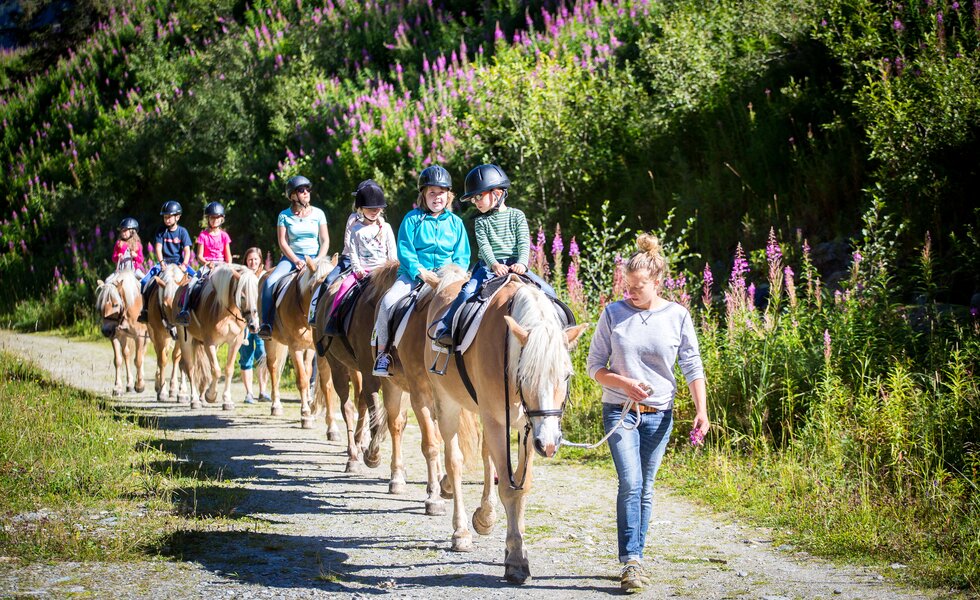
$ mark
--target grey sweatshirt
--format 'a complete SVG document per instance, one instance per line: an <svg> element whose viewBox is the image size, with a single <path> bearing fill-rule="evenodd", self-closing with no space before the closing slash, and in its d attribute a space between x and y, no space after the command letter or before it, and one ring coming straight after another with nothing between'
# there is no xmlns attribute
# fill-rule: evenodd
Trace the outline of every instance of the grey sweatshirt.
<svg viewBox="0 0 980 600"><path fill-rule="evenodd" d="M677 361L688 384L704 376L698 343L690 314L683 306L672 302L656 310L638 310L624 300L605 306L592 339L587 364L589 376L594 378L599 369L604 367L616 374L632 378L651 385L653 392L642 404L663 410L672 409L677 386L672 367ZM602 402L624 404L629 399L621 389L603 386Z"/></svg>

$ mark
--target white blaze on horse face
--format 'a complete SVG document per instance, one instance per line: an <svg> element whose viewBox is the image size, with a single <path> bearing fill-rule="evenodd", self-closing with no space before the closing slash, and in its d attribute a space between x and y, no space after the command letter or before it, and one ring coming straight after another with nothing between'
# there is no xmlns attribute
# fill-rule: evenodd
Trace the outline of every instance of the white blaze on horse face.
<svg viewBox="0 0 980 600"><path fill-rule="evenodd" d="M531 418L534 444L536 451L549 459L556 454L561 444L562 436L560 416L554 415L552 416L539 416ZM565 397L565 384L558 382L550 382L546 389L535 390L528 395L529 390L525 390L525 394L528 399L532 397L537 399L537 410L560 410ZM534 412L535 408L529 404L528 409Z"/></svg>

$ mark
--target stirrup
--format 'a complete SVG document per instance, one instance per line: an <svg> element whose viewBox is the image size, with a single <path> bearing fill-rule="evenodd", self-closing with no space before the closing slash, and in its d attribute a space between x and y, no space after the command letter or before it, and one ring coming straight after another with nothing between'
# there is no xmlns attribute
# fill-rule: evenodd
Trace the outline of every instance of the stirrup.
<svg viewBox="0 0 980 600"><path fill-rule="evenodd" d="M436 353L432 364L428 370L431 373L441 376L445 375L452 353L450 349L440 346L434 342L432 344L432 348ZM441 356L445 355L440 369L438 365Z"/></svg>

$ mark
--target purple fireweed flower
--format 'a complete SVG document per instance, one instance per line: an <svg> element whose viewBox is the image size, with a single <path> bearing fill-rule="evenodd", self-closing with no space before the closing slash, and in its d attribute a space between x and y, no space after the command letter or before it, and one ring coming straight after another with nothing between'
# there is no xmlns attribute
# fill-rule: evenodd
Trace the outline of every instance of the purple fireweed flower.
<svg viewBox="0 0 980 600"><path fill-rule="evenodd" d="M769 234L766 252L767 259L770 264L771 265L781 260L782 256L781 249L775 234L774 228L771 228Z"/></svg>
<svg viewBox="0 0 980 600"><path fill-rule="evenodd" d="M855 251L852 256L855 265L860 264L860 263L863 259L863 258L859 251Z"/></svg>
<svg viewBox="0 0 980 600"><path fill-rule="evenodd" d="M745 281L744 277L749 271L749 265L742 248L741 243L737 243L736 253L731 274L730 281L733 286L740 287L745 287Z"/></svg>
<svg viewBox="0 0 980 600"><path fill-rule="evenodd" d="M904 30L904 25L900 20L896 18L893 23L892 26L895 31L900 32Z"/></svg>
<svg viewBox="0 0 980 600"><path fill-rule="evenodd" d="M578 246L575 237L573 236L570 242L569 249L569 257L576 257L580 255L579 247Z"/></svg>
<svg viewBox="0 0 980 600"><path fill-rule="evenodd" d="M564 249L564 245L561 236L560 225L556 225L556 229L551 251L552 251L553 256L560 256Z"/></svg>
<svg viewBox="0 0 980 600"><path fill-rule="evenodd" d="M704 433L698 428L693 428L690 433L689 439L692 446L697 447L702 446L704 442Z"/></svg>
<svg viewBox="0 0 980 600"><path fill-rule="evenodd" d="M825 361L829 362L831 358L831 349L832 351L831 342L831 337L828 329L825 329L824 334L824 357Z"/></svg>
<svg viewBox="0 0 980 600"><path fill-rule="evenodd" d="M703 305L707 308L711 306L712 289L713 281L713 275L708 264L706 262L703 273L703 288L702 299Z"/></svg>

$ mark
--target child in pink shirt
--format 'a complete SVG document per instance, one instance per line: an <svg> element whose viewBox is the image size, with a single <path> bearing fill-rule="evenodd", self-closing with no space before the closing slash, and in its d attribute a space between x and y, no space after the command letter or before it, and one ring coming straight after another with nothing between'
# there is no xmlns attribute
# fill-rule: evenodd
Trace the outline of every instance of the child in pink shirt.
<svg viewBox="0 0 980 600"><path fill-rule="evenodd" d="M139 226L137 220L131 217L127 217L122 220L118 228L119 236L113 248L112 260L118 270L133 269L140 279L144 276L143 267L144 260L141 240L137 232Z"/></svg>
<svg viewBox="0 0 980 600"><path fill-rule="evenodd" d="M196 253L198 260L202 265L197 278L188 288L182 300L181 309L176 318L176 324L186 326L190 324L190 301L195 288L203 283L207 276L214 267L224 263L231 263L230 237L221 227L225 217L225 210L222 204L218 202L211 202L205 208L205 213L208 223L208 227L201 231L196 241Z"/></svg>

